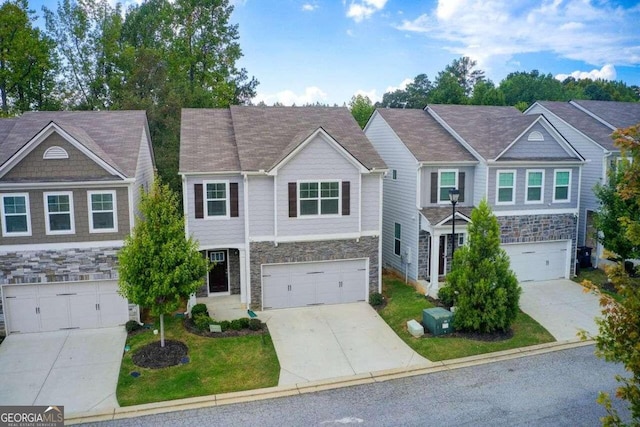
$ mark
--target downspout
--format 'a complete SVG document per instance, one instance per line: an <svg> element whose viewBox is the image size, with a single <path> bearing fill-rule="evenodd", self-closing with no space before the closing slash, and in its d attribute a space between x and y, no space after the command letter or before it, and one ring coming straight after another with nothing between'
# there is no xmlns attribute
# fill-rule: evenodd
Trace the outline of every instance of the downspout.
<svg viewBox="0 0 640 427"><path fill-rule="evenodd" d="M245 298L247 308L250 308L251 304L251 285L250 252L249 225L249 183L247 173L243 174L244 186L243 190L244 196L244 205L245 241L245 264L243 267L244 272Z"/></svg>

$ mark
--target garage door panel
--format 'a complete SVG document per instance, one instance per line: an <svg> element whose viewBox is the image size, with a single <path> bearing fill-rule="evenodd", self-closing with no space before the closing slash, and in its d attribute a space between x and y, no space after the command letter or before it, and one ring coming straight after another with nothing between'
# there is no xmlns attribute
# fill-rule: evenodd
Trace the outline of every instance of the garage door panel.
<svg viewBox="0 0 640 427"><path fill-rule="evenodd" d="M290 297L292 306L303 306L315 304L317 303L316 294L316 285L317 281L322 280L323 273L315 269L301 274L291 274L291 292Z"/></svg>
<svg viewBox="0 0 640 427"><path fill-rule="evenodd" d="M317 285L317 296L318 300L325 304L335 304L343 302L341 296L341 291L340 287L341 275L338 271L324 274L321 281Z"/></svg>
<svg viewBox="0 0 640 427"><path fill-rule="evenodd" d="M71 319L70 326L76 328L97 328L99 325L99 314L96 306L97 302L96 295L94 286L93 290L93 294L78 294L69 296L70 314Z"/></svg>
<svg viewBox="0 0 640 427"><path fill-rule="evenodd" d="M263 294L264 308L284 308L288 306L289 290L289 274L272 274L270 275L263 275Z"/></svg>
<svg viewBox="0 0 640 427"><path fill-rule="evenodd" d="M99 309L100 325L105 326L113 326L125 324L129 320L128 301L116 293L105 293L99 294L98 305Z"/></svg>
<svg viewBox="0 0 640 427"><path fill-rule="evenodd" d="M343 273L342 278L342 293L344 302L361 301L365 300L366 289L363 288L363 283L366 283L366 269L356 269L358 270L353 270Z"/></svg>
<svg viewBox="0 0 640 427"><path fill-rule="evenodd" d="M32 332L38 332L40 328L38 317L36 312L37 306L35 297L12 297L10 296L5 298L5 317L7 320L9 329L13 332L25 333Z"/></svg>
<svg viewBox="0 0 640 427"><path fill-rule="evenodd" d="M517 276L519 281L537 281L550 280L558 278L564 278L567 270L567 263L569 262L567 250L567 241L560 241L556 242L547 242L524 244L508 244L503 246L510 258L511 268Z"/></svg>
<svg viewBox="0 0 640 427"><path fill-rule="evenodd" d="M69 309L70 309L68 297L63 295L57 295L55 296L40 296L39 301L39 308L41 331L51 331L68 328L70 327L70 322Z"/></svg>

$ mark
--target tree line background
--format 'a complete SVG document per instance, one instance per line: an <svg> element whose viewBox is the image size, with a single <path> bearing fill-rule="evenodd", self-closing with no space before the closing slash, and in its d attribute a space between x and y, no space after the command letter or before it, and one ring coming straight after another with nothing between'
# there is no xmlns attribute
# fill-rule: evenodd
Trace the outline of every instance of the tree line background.
<svg viewBox="0 0 640 427"><path fill-rule="evenodd" d="M181 108L209 108L251 103L256 94L257 80L235 64L242 57L237 26L229 22L233 9L228 0L152 0L123 9L120 4L113 6L106 0L60 0L54 8L43 7L44 30L35 26L36 12L29 9L27 0L6 0L0 7L0 116L7 117L34 110L115 110L146 109L159 174L174 190L181 191L178 169L180 114ZM374 104L365 96L355 95L348 104L356 119L363 127L375 107L402 108L422 108L429 103L493 105L514 105L522 110L536 100L595 99L625 101L639 101L640 88L620 82L567 79L563 82L537 71L511 73L497 86L466 56L453 61L431 81L426 74L420 74L405 88L384 94L381 102Z"/></svg>

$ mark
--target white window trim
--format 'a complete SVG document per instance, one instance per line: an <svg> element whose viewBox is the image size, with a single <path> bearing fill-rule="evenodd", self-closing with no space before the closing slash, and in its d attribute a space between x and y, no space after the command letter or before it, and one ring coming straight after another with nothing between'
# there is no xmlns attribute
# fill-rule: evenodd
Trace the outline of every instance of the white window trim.
<svg viewBox="0 0 640 427"><path fill-rule="evenodd" d="M109 233L118 231L117 201L116 190L96 190L94 191L87 191L87 201L89 224L89 233ZM107 229L98 229L94 228L93 220L92 199L92 195L96 194L112 194L112 204L113 208L112 210L114 227ZM95 211L98 212L109 212L107 211Z"/></svg>
<svg viewBox="0 0 640 427"><path fill-rule="evenodd" d="M458 180L459 174L459 169L442 169L438 171L438 176L437 199L437 204L450 204L451 202L448 197L444 200L440 200L441 187L441 176L443 173L447 173L454 172L455 181L454 188L459 190L459 184Z"/></svg>
<svg viewBox="0 0 640 427"><path fill-rule="evenodd" d="M552 199L553 203L569 203L571 200L572 173L572 169L554 169L554 181ZM557 175L560 172L569 172L569 181L567 187L568 187L567 192L567 199L556 199Z"/></svg>
<svg viewBox="0 0 640 427"><path fill-rule="evenodd" d="M45 220L45 229L47 235L62 235L75 234L75 221L74 212L73 191L54 191L52 192L44 192L43 197ZM65 195L69 197L70 230L56 230L52 231L50 228L50 214L48 206L48 196L54 196L57 195ZM52 214L58 214L57 212Z"/></svg>
<svg viewBox="0 0 640 427"><path fill-rule="evenodd" d="M318 180L297 180L296 193L298 218L323 218L342 217L342 180L336 179L322 179ZM300 196L300 183L318 183L318 214L312 215L302 214L301 205L302 198ZM337 214L321 214L321 183L331 183L338 182L338 210ZM312 199L304 199L308 201Z"/></svg>
<svg viewBox="0 0 640 427"><path fill-rule="evenodd" d="M31 226L31 217L30 212L29 193L4 193L0 195L0 212L2 219L2 237L17 237L30 236L32 235ZM6 229L6 217L4 205L4 197L25 197L25 206L27 218L27 232L8 232Z"/></svg>
<svg viewBox="0 0 640 427"><path fill-rule="evenodd" d="M203 203L204 219L211 220L222 220L230 218L230 186L228 180L211 180L209 181L203 181ZM209 215L208 207L207 188L209 184L225 184L225 199L226 215ZM214 200L224 200L222 199L211 199Z"/></svg>
<svg viewBox="0 0 640 427"><path fill-rule="evenodd" d="M402 225L399 223L394 223L394 230L393 228L394 234L394 246L393 250L395 255L399 257L403 256L402 255ZM396 237L396 226L400 226L400 238ZM398 247L400 253L396 253L395 250L396 246L396 242L397 242L399 243Z"/></svg>
<svg viewBox="0 0 640 427"><path fill-rule="evenodd" d="M517 174L517 170L497 170L495 176L496 184L495 205L514 205L516 201L516 194ZM513 174L513 185L510 187L500 187L500 173L509 173ZM503 201L499 201L499 192L500 188L512 188L512 200L507 202Z"/></svg>
<svg viewBox="0 0 640 427"><path fill-rule="evenodd" d="M545 171L542 169L532 169L526 171L525 192L525 204L544 204L545 175ZM540 188L541 188L541 200L529 200L528 198L529 192L528 194L529 184L529 177L530 173L542 173L542 180Z"/></svg>

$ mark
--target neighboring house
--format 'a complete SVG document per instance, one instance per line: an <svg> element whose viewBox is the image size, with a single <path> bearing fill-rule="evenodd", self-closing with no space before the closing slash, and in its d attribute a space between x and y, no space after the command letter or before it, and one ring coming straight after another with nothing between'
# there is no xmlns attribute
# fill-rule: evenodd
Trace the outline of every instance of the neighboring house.
<svg viewBox="0 0 640 427"><path fill-rule="evenodd" d="M117 292L117 251L133 227L140 191L153 181L154 164L145 111L115 111L110 112L28 112L19 117L0 120L0 286L1 290L0 325L8 333L48 331L62 329L108 327L123 324L131 317L137 317L137 307L129 305Z"/></svg>
<svg viewBox="0 0 640 427"><path fill-rule="evenodd" d="M368 300L368 294L381 291L380 262L380 239L382 180L386 166L346 108L274 107L251 107L233 106L228 109L186 109L182 111L180 160L187 233L199 241L200 247L214 264L198 296L238 295L241 302L254 309L267 309Z"/></svg>
<svg viewBox="0 0 640 427"><path fill-rule="evenodd" d="M583 160L543 116L524 116L515 108L505 107L443 105L429 105L424 110L377 109L365 127L365 133L391 170L384 181L383 222L383 265L405 274L409 280L420 282L431 294L435 294L443 277L450 268L452 244L452 205L449 199L449 190L458 189L460 193L455 220L456 232L454 245L459 246L465 243L471 210L483 199L487 199L500 224L502 245L511 258L511 267L521 281L570 277L574 267L580 171Z"/></svg>
<svg viewBox="0 0 640 427"><path fill-rule="evenodd" d="M592 264L596 266L602 254L603 247L597 242L594 224L594 213L599 210L599 202L593 190L596 184L603 184L607 182L609 170L621 159L619 149L615 146L611 136L614 130L631 126L640 123L640 103L581 100L566 102L537 101L524 114L543 114L547 119L587 161L583 168L580 199L580 221L578 227L578 245L596 248L592 253Z"/></svg>

